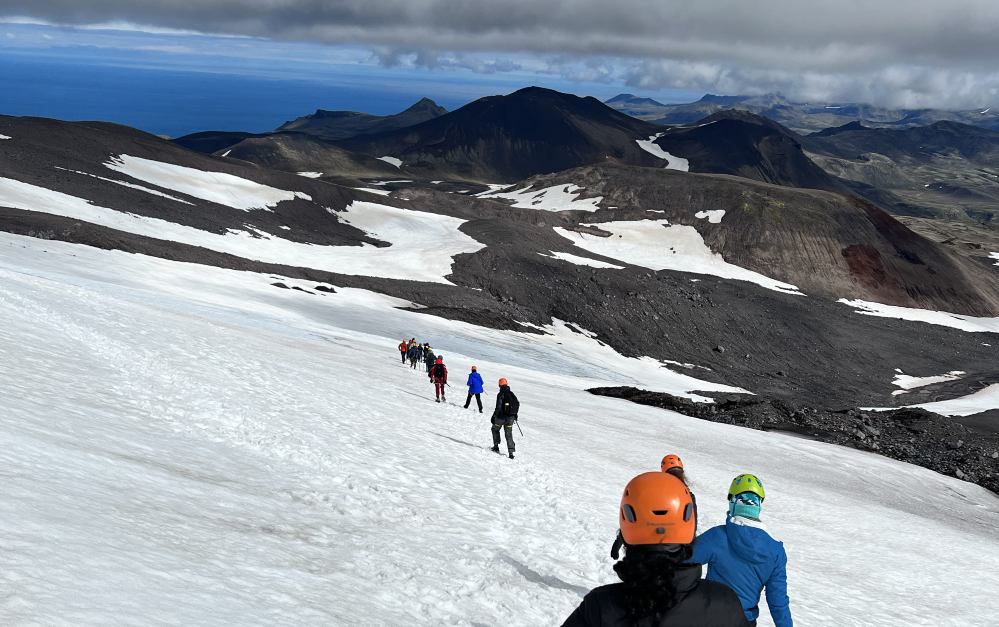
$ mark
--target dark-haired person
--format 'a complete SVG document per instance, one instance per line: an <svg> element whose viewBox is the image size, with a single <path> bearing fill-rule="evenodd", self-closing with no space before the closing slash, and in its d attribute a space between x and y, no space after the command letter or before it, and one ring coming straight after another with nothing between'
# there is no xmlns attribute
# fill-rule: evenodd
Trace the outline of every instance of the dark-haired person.
<svg viewBox="0 0 999 627"><path fill-rule="evenodd" d="M564 623L562 627L746 627L748 623L737 594L721 583L701 579L702 568L700 564L687 563L692 554L696 530L696 510L688 488L678 479L664 472L649 472L635 477L626 486L619 510L620 533L625 543L625 557L613 566L621 582L593 589Z"/></svg>
<svg viewBox="0 0 999 627"><path fill-rule="evenodd" d="M662 459L661 466L662 471L678 478L687 486L687 482L682 461L677 455L671 454L666 456Z"/></svg>
<svg viewBox="0 0 999 627"><path fill-rule="evenodd" d="M683 464L680 458L674 454L669 454L664 457L661 462L661 470L666 473L676 477L689 487L685 474ZM620 550L624 542L620 531L611 549L611 557L616 560L619 556ZM696 498L693 492L689 493L695 509L696 516Z"/></svg>
<svg viewBox="0 0 999 627"><path fill-rule="evenodd" d="M737 593L751 625L755 625L759 612L760 593L765 589L767 602L775 627L793 627L787 592L786 569L787 557L782 543L770 537L760 519L760 514L765 492L758 478L751 474L741 474L734 479L729 490L729 514L726 524L709 529L700 536L695 544L692 562L708 565L707 579L724 583Z"/></svg>

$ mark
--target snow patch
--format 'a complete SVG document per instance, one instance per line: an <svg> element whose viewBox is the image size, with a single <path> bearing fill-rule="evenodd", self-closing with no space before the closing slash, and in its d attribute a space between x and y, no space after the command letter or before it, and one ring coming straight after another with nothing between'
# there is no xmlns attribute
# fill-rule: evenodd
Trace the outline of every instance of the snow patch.
<svg viewBox="0 0 999 627"><path fill-rule="evenodd" d="M506 189L513 186L513 184L487 184L488 190L473 195L473 196L480 197L497 192L501 190Z"/></svg>
<svg viewBox="0 0 999 627"><path fill-rule="evenodd" d="M775 280L758 273L727 263L720 255L711 251L704 242L702 237L692 226L670 225L667 220L643 221L619 221L589 225L611 233L611 237L601 237L555 227L555 231L585 250L630 264L657 270L669 270L716 276L722 278L752 282L768 289L795 295L803 295L796 286Z"/></svg>
<svg viewBox="0 0 999 627"><path fill-rule="evenodd" d="M57 169L70 172L94 178L151 194L193 206L193 204L185 200L163 193L163 192L135 184L103 177L85 172L81 171L71 170L57 166L53 166Z"/></svg>
<svg viewBox="0 0 999 627"><path fill-rule="evenodd" d="M451 217L357 201L338 214L338 218L366 232L376 239L393 243L390 247L381 248L366 244L362 246L320 246L294 242L255 230L230 230L224 234L218 234L163 220L118 211L94 205L83 199L13 180L0 177L0 205L72 218L134 234L196 246L257 261L324 270L343 274L402 279L450 284L444 277L450 273L454 254L478 252L484 246L457 229L466 221Z"/></svg>
<svg viewBox="0 0 999 627"><path fill-rule="evenodd" d="M231 148L230 150L227 150L220 156L224 158L227 157L231 152Z"/></svg>
<svg viewBox="0 0 999 627"><path fill-rule="evenodd" d="M999 409L999 383L988 386L970 395L949 400L924 403L906 407L922 408L935 413L946 416L968 416L995 409ZM871 411L890 411L897 408L865 408Z"/></svg>
<svg viewBox="0 0 999 627"><path fill-rule="evenodd" d="M624 266L619 266L605 262L579 256L568 253L551 251L551 255L538 254L544 257L557 259L578 265L604 269L624 269Z"/></svg>
<svg viewBox="0 0 999 627"><path fill-rule="evenodd" d="M297 172L298 175L301 176L312 179L316 179L323 176L323 172Z"/></svg>
<svg viewBox="0 0 999 627"><path fill-rule="evenodd" d="M576 210L594 212L599 209L598 205L602 197L576 199L585 188L572 184L550 186L540 190L532 190L532 185L519 190L508 192L497 192L489 191L476 195L480 198L487 199L501 198L515 201L512 207L550 211L554 212Z"/></svg>
<svg viewBox="0 0 999 627"><path fill-rule="evenodd" d="M999 252L991 252L989 256L992 259L996 260L996 263L993 265L999 266Z"/></svg>
<svg viewBox="0 0 999 627"><path fill-rule="evenodd" d="M664 169L672 169L685 172L689 171L689 164L688 160L674 156L662 149L655 141L657 139L663 135L663 133L660 133L650 136L648 140L636 140L637 144L645 151L659 158L668 161Z"/></svg>
<svg viewBox="0 0 999 627"><path fill-rule="evenodd" d="M709 223L716 224L720 223L727 210L708 210L706 211L702 211L695 213L695 217L699 219L708 219Z"/></svg>
<svg viewBox="0 0 999 627"><path fill-rule="evenodd" d="M352 188L354 189L380 195L387 196L393 193L389 190L370 188Z"/></svg>
<svg viewBox="0 0 999 627"><path fill-rule="evenodd" d="M896 369L899 374L896 374L892 384L902 389L891 392L893 396L904 394L913 389L937 383L956 380L961 378L966 373L963 371L952 371L943 375L924 377L916 377L903 374L900 370Z"/></svg>
<svg viewBox="0 0 999 627"><path fill-rule="evenodd" d="M387 181L375 181L370 184L377 186L382 186L390 184L409 183L414 182L411 180L391 180Z"/></svg>
<svg viewBox="0 0 999 627"><path fill-rule="evenodd" d="M12 138L12 137L4 135L0 135L0 140L11 140Z"/></svg>
<svg viewBox="0 0 999 627"><path fill-rule="evenodd" d="M879 317L892 318L920 322L953 328L969 332L984 332L999 333L999 318L984 318L968 316L946 312L901 307L859 300L840 299L836 302L844 304L855 309L856 313Z"/></svg>
<svg viewBox="0 0 999 627"><path fill-rule="evenodd" d="M398 158L387 156L383 156L376 159L381 160L394 166L401 169L402 164L402 160Z"/></svg>
<svg viewBox="0 0 999 627"><path fill-rule="evenodd" d="M122 154L103 164L110 169L157 186L176 191L186 195L245 211L256 210L269 210L282 201L290 201L297 197L311 201L311 197L304 193L281 190L226 173L212 172Z"/></svg>

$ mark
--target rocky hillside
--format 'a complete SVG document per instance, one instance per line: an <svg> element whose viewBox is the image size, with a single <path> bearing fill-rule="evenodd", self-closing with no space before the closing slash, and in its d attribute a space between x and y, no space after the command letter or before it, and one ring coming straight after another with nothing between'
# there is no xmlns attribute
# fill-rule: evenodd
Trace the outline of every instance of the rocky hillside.
<svg viewBox="0 0 999 627"><path fill-rule="evenodd" d="M456 179L484 183L513 182L535 174L555 172L604 160L639 165L662 167L666 162L640 147L636 140L647 140L662 128L617 112L596 100L533 87L520 90L510 95L483 98L450 113L420 124L396 131L358 137L337 142L339 147L376 158L389 157L401 161L401 170L407 177Z"/></svg>

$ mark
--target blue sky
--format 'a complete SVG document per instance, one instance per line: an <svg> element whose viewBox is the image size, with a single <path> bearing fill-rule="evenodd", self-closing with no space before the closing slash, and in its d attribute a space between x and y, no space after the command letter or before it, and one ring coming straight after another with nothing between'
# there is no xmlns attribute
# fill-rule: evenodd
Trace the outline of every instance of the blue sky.
<svg viewBox="0 0 999 627"><path fill-rule="evenodd" d="M482 96L508 93L532 84L604 100L625 91L665 102L690 102L704 93L672 89L649 91L627 86L601 63L561 56L544 58L536 55L447 54L431 60L358 45L329 45L305 42L281 42L260 38L217 36L156 29L135 30L130 26L70 28L33 23L0 22L0 114L27 115L64 119L111 121L174 137L202 130L241 130L260 132L274 129L285 121L320 109L361 111L381 115L396 113L425 96L452 110Z"/></svg>

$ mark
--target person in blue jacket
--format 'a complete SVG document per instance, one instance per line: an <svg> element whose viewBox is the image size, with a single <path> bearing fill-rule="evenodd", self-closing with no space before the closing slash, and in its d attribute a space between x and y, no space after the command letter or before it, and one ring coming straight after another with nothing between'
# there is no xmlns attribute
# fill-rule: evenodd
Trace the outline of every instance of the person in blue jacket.
<svg viewBox="0 0 999 627"><path fill-rule="evenodd" d="M760 593L765 589L767 602L775 627L793 627L787 592L786 566L787 559L783 544L769 535L759 517L765 492L758 478L750 474L741 474L734 479L729 490L729 512L726 524L711 528L696 539L690 562L708 565L707 579L726 584L737 593L750 624L755 626L759 613Z"/></svg>
<svg viewBox="0 0 999 627"><path fill-rule="evenodd" d="M464 408L469 408L473 395L478 405L479 414L483 412L483 407L480 395L484 392L483 381L477 370L476 366L472 366L470 374L467 381L468 390L468 394Z"/></svg>

